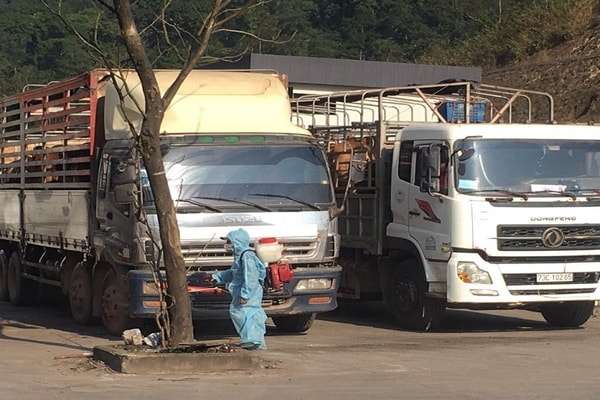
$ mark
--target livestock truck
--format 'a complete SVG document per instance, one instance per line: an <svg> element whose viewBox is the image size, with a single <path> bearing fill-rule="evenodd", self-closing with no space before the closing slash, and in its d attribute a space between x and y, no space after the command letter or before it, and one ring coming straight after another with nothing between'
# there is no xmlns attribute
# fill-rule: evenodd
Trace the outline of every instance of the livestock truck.
<svg viewBox="0 0 600 400"><path fill-rule="evenodd" d="M144 97L136 71L94 70L75 77L45 85L34 85L0 102L0 278L0 298L16 306L34 302L53 293L68 296L72 316L78 323L87 324L101 320L110 334L120 335L135 319L154 319L160 310L165 282L161 259L157 213L135 133L142 124ZM254 242L260 239L283 246L285 265L289 267L276 285L265 288L263 306L278 328L285 331L304 331L310 328L316 313L334 310L341 269L336 260L339 244L334 193L324 149L309 132L292 123L286 76L272 71L236 71L194 70L186 79L165 113L160 132L161 150L170 191L175 206L194 320L228 318L229 293L222 287L205 287L206 275L229 267L234 259L225 251L222 237L235 228L244 228ZM179 71L161 69L155 73L162 92L175 80Z"/></svg>
<svg viewBox="0 0 600 400"><path fill-rule="evenodd" d="M554 121L553 98L547 93L460 81L448 81L430 85L417 85L300 96L293 100L294 122L309 129L326 143L338 200L343 209L338 221L341 238L340 263L344 267L339 297L382 299L401 326L407 329L425 331L439 327L447 308L483 310L500 309L524 309L538 312L553 326L572 327L584 324L593 313L595 303L600 297L600 128L592 125L558 124Z"/></svg>

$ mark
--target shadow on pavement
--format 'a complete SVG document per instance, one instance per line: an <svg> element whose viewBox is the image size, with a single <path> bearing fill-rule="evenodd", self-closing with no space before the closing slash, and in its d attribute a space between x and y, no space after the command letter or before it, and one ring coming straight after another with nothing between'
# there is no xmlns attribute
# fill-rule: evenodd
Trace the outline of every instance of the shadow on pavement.
<svg viewBox="0 0 600 400"><path fill-rule="evenodd" d="M88 350L90 349L75 342L65 343L64 338L65 334L70 334L110 340L114 338L106 334L102 326L78 326L71 318L68 306L61 302L37 306L31 306L15 307L6 302L0 302L0 340L6 340L39 344L78 350ZM38 330L42 331L42 335L28 335L24 337L18 334L19 330L33 331ZM62 335L61 339L51 340L57 335Z"/></svg>
<svg viewBox="0 0 600 400"><path fill-rule="evenodd" d="M580 328L561 328L553 327L546 323L539 313L522 310L502 310L480 311L453 309L447 309L445 318L441 325L435 332L448 333L519 331L527 330L542 331L569 329L582 329ZM364 326L370 326L383 329L403 330L395 319L381 301L364 301L344 299L338 299L338 309L331 312L321 314L318 319Z"/></svg>
<svg viewBox="0 0 600 400"><path fill-rule="evenodd" d="M108 342L118 343L122 340L105 332L103 325L85 326L78 325L71 317L68 302L61 301L34 307L15 307L5 302L0 302L0 340L6 339L14 341L31 342L81 350L83 346L67 343L63 340L52 341L53 335L64 333L102 339ZM443 333L469 333L535 331L548 331L568 328L554 328L547 324L538 313L523 311L477 311L449 309L442 325L436 332ZM382 302L341 299L336 310L318 315L316 323L320 320L392 330L402 330L396 320L386 309ZM195 340L200 341L218 340L232 344L237 343L239 339L230 320L206 320L194 322ZM43 339L22 337L8 333L13 328L33 330L39 329L60 331L53 333L49 332ZM267 336L302 336L310 334L310 330L304 333L280 333L269 318L267 322ZM145 335L159 331L152 322L143 321L138 326Z"/></svg>
<svg viewBox="0 0 600 400"><path fill-rule="evenodd" d="M58 341L54 342L50 339L61 332L96 338L117 343L121 342L121 338L108 334L100 322L95 325L85 326L77 324L71 317L68 301L64 301L57 301L37 306L25 306L15 307L6 302L0 302L0 340L7 339L18 341L45 344L77 349L81 349L81 346L67 345ZM238 343L239 339L231 321L227 319L221 320L210 320L194 321L194 332L196 341L221 340L225 343ZM35 330L55 330L59 333L47 333L48 340L38 340L21 337L7 333L12 328ZM135 326L141 330L144 335L159 331L155 323L149 320L137 322ZM280 333L269 319L267 325L267 336L291 335L286 333Z"/></svg>

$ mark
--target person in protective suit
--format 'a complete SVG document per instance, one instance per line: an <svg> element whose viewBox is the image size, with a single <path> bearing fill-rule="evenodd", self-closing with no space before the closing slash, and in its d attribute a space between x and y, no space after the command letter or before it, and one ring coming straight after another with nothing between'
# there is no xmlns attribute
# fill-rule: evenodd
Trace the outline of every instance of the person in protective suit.
<svg viewBox="0 0 600 400"><path fill-rule="evenodd" d="M229 310L231 318L241 340L241 347L248 349L267 349L264 337L266 330L266 321L267 317L262 307L263 289L263 283L266 276L266 267L250 247L250 239L248 233L241 228L228 233L226 237L221 238L227 241L226 248L233 250L234 261L230 269L213 274L212 278L216 283L227 284L232 298Z"/></svg>

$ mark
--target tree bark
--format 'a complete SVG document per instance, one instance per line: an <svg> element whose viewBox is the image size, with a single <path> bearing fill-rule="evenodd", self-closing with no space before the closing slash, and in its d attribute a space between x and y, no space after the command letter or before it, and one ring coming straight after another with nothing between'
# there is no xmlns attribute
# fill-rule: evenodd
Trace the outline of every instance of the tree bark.
<svg viewBox="0 0 600 400"><path fill-rule="evenodd" d="M163 159L160 150L160 128L167 105L161 97L160 89L156 80L152 64L147 56L132 14L129 0L114 0L113 2L124 42L130 57L134 64L142 85L145 101L144 117L139 138L139 144L155 201L167 280L168 305L171 317L171 326L170 337L167 344L171 346L193 342L194 338L190 298L187 289L187 280L185 262L181 252L180 236L176 213L164 169Z"/></svg>

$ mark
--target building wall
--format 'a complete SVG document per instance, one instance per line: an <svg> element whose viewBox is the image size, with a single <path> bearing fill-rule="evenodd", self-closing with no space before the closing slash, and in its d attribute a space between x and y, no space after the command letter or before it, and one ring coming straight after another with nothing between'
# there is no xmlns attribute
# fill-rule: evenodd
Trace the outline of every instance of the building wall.
<svg viewBox="0 0 600 400"><path fill-rule="evenodd" d="M482 77L482 69L478 67L466 67L397 63L340 59L272 55L262 54L248 54L236 63L220 63L211 65L210 69L262 69L273 70L289 75L289 85L297 92L305 93L326 92L364 88L395 87L416 84L431 84L446 80L464 80L480 82Z"/></svg>

